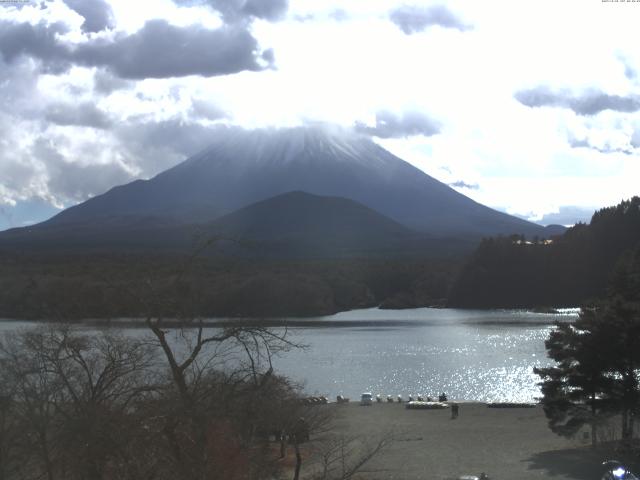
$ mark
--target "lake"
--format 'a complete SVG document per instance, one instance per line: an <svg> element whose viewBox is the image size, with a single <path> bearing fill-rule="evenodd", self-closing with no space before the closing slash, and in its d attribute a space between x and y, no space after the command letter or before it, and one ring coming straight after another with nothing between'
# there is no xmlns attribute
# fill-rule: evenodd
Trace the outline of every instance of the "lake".
<svg viewBox="0 0 640 480"><path fill-rule="evenodd" d="M290 330L294 341L309 346L303 350L293 350L274 361L275 370L303 384L306 392L317 395L325 395L333 399L340 394L356 399L365 391L383 395L436 395L444 391L449 398L458 400L530 402L540 395L533 367L548 365L544 343L556 321L571 321L577 318L577 309L567 309L558 314L547 314L507 310L478 311L468 310L420 308L407 310L390 310L368 309L345 312L330 316L290 320L297 326ZM26 322L0 321L0 332L35 324ZM143 329L130 329L132 334L145 334Z"/></svg>
<svg viewBox="0 0 640 480"><path fill-rule="evenodd" d="M568 309L559 314L544 314L521 311L484 311L422 308L407 310L386 310L372 309L352 311L309 320L313 326L294 329L294 340L310 345L306 351L293 351L275 361L275 368L296 380L305 380L305 390L312 394L326 395L333 399L338 393L356 399L365 391L383 395L436 395L444 391L450 399L465 400L530 402L540 395L533 367L549 365L544 345L555 321L571 321L577 318L578 309Z"/></svg>

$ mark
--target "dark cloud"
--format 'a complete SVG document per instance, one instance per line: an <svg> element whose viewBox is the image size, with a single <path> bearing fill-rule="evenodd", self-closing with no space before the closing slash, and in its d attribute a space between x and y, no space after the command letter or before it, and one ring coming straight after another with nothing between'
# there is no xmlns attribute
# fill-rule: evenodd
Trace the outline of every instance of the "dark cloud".
<svg viewBox="0 0 640 480"><path fill-rule="evenodd" d="M427 7L404 5L390 12L389 16L390 20L400 28L404 33L408 35L423 31L429 27L433 26L437 26L465 31L470 29L471 27L465 24L444 5L438 5Z"/></svg>
<svg viewBox="0 0 640 480"><path fill-rule="evenodd" d="M449 186L457 188L462 188L466 189L477 190L479 189L479 185L476 183L472 183L474 184L467 183L461 180L454 182L448 184Z"/></svg>
<svg viewBox="0 0 640 480"><path fill-rule="evenodd" d="M91 102L69 104L65 103L56 103L49 106L45 111L45 120L52 123L63 126L77 126L90 127L98 129L107 129L112 125L112 121L107 114L99 109Z"/></svg>
<svg viewBox="0 0 640 480"><path fill-rule="evenodd" d="M147 22L141 30L129 36L122 37L113 42L98 40L80 45L73 54L74 59L81 64L107 67L120 77L133 79L179 77L191 75L212 76L236 73L245 70L261 70L265 68L257 62L258 46L254 37L245 28L224 26L213 31L198 25L192 25L184 28L173 26L164 20L153 20Z"/></svg>
<svg viewBox="0 0 640 480"><path fill-rule="evenodd" d="M357 131L382 138L399 138L417 135L431 136L440 132L440 124L421 112L414 111L406 112L401 115L397 115L388 111L381 111L376 114L376 123L375 127L370 127L361 123L356 123L355 128Z"/></svg>
<svg viewBox="0 0 640 480"><path fill-rule="evenodd" d="M585 116L590 115L594 115L606 110L628 113L635 112L640 110L640 96L634 95L625 96L611 95L598 91L587 91L580 95L575 95L566 90L554 91L546 87L543 86L532 89L519 91L513 96L522 104L529 107L541 107L545 106L565 108L573 110L576 114Z"/></svg>
<svg viewBox="0 0 640 480"><path fill-rule="evenodd" d="M69 67L67 47L60 43L57 36L68 31L67 27L61 23L47 24L43 22L35 25L27 23L18 23L2 20L0 24L0 53L5 62L12 63L22 56L37 58L42 61L45 72L60 73Z"/></svg>
<svg viewBox="0 0 640 480"><path fill-rule="evenodd" d="M93 90L98 93L107 95L117 90L123 90L133 88L135 82L131 81L125 80L115 76L109 72L103 69L97 69L93 79L94 83Z"/></svg>
<svg viewBox="0 0 640 480"><path fill-rule="evenodd" d="M268 65L272 68L275 63L275 53L273 49L269 48L269 49L264 50L262 54L261 55L262 60Z"/></svg>
<svg viewBox="0 0 640 480"><path fill-rule="evenodd" d="M210 76L231 74L246 70L257 71L270 67L273 61L273 51L260 52L255 38L243 26L226 26L213 30L197 25L185 27L176 27L163 20L150 20L140 30L132 35L119 35L114 40L94 39L80 44L74 47L61 43L56 36L62 27L55 25L39 24L35 26L25 23L0 22L0 52L5 60L10 62L23 55L39 59L50 70L63 71L73 65L104 67L119 77L128 79L165 78L193 75Z"/></svg>
<svg viewBox="0 0 640 480"><path fill-rule="evenodd" d="M114 28L115 21L111 7L105 0L64 0L65 4L85 19L81 27L83 32L99 32L108 28Z"/></svg>
<svg viewBox="0 0 640 480"><path fill-rule="evenodd" d="M233 23L241 21L249 21L254 18L258 18L271 21L276 21L282 19L286 15L288 8L288 0L173 0L178 5L190 6L199 5L207 5L221 13L225 22L229 23Z"/></svg>
<svg viewBox="0 0 640 480"><path fill-rule="evenodd" d="M244 4L240 10L244 14L272 21L278 20L284 17L288 8L288 0L247 0L243 2L238 2Z"/></svg>

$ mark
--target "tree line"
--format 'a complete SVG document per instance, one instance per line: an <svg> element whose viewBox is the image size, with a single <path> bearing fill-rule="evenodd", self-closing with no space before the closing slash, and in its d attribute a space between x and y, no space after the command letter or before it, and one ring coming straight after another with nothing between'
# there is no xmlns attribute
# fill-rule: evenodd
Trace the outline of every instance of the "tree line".
<svg viewBox="0 0 640 480"><path fill-rule="evenodd" d="M189 261L188 257L176 255L149 255L133 257L124 254L66 255L0 255L0 317L54 320L58 317L67 319L137 317L143 316L145 311L134 297L124 297L119 293L123 289L141 292L150 281L163 296L176 300L163 306L174 309L161 312L166 316L177 316L176 308L188 308L202 316L261 317L324 315L356 308L366 308L381 305L393 308L403 308L444 304L448 289L460 265L460 260L422 258L358 259L291 261L248 260L221 256L199 257L182 277L179 289L175 288L174 279Z"/></svg>
<svg viewBox="0 0 640 480"><path fill-rule="evenodd" d="M501 308L526 308L551 306L575 306L604 295L615 264L624 253L634 248L640 241L640 197L634 197L615 206L599 210L594 215L589 225L578 224L568 230L564 235L551 239L526 239L520 236L485 238L471 257L462 268L449 293L449 305L458 307Z"/></svg>

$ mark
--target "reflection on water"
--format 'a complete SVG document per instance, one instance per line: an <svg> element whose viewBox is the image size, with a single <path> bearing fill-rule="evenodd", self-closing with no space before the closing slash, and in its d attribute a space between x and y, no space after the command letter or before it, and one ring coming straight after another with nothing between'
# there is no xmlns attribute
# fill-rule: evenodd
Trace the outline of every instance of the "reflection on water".
<svg viewBox="0 0 640 480"><path fill-rule="evenodd" d="M304 319L289 319L289 323L296 326L292 338L295 342L308 345L309 349L292 351L274 361L276 370L299 382L304 382L307 393L335 397L339 393L356 399L364 391L385 395L436 395L444 391L452 399L462 400L531 402L540 395L532 367L550 364L545 352L544 342L556 321L572 321L578 316L575 308L558 314L542 314L520 311L482 311L422 308L409 310L383 310L373 309L345 312L336 315ZM33 323L0 321L0 332L34 325ZM126 329L131 335L146 335L145 329Z"/></svg>
<svg viewBox="0 0 640 480"><path fill-rule="evenodd" d="M396 311L370 309L342 313L334 316L310 319L311 327L295 329L295 340L310 345L308 351L294 351L276 361L276 368L297 380L304 380L307 392L332 396L343 394L356 399L362 391L406 396L410 394L436 395L444 390L451 398L462 400L497 401L533 401L539 394L533 367L547 365L544 343L555 321L570 321L576 318L577 310L554 314L539 314L517 311L477 311L446 309L419 309ZM367 326L358 327L358 321Z"/></svg>

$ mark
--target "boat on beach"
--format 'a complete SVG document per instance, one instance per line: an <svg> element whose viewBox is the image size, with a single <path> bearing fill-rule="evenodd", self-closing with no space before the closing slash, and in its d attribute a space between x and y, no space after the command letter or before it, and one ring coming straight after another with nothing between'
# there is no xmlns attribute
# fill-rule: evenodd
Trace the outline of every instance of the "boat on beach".
<svg viewBox="0 0 640 480"><path fill-rule="evenodd" d="M449 404L444 402L415 401L411 401L406 403L405 408L410 409L445 409L449 407Z"/></svg>

